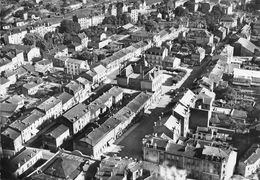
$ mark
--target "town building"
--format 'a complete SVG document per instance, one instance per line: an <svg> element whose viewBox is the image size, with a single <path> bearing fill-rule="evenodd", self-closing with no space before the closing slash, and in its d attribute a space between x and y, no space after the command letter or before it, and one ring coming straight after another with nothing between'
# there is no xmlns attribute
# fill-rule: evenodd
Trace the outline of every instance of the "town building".
<svg viewBox="0 0 260 180"><path fill-rule="evenodd" d="M59 179L65 179L67 178L76 180L93 179L95 175L94 175L93 171L96 171L95 165L96 161L78 151L73 151L73 152L62 150L60 150L39 168L32 172L29 178L32 179L49 179L53 180L58 178Z"/></svg>
<svg viewBox="0 0 260 180"><path fill-rule="evenodd" d="M70 128L70 131L72 135L76 134L80 131L90 122L91 118L90 109L89 111L88 106L85 105L81 103L73 107L63 114L63 117L61 118L61 122Z"/></svg>
<svg viewBox="0 0 260 180"><path fill-rule="evenodd" d="M44 147L53 151L56 151L70 135L70 132L68 127L62 124L60 124L60 125L52 127L49 131L44 134L43 141L43 145Z"/></svg>
<svg viewBox="0 0 260 180"><path fill-rule="evenodd" d="M213 34L212 34L206 30L204 29L195 29L191 28L188 32L183 33L185 39L189 42L196 43L194 44L201 45L203 47L208 44L213 44Z"/></svg>
<svg viewBox="0 0 260 180"><path fill-rule="evenodd" d="M18 110L18 105L7 103L0 103L0 116L4 117L8 117L7 118L12 116L13 114L17 113L19 109Z"/></svg>
<svg viewBox="0 0 260 180"><path fill-rule="evenodd" d="M61 100L62 104L62 108L63 112L67 111L69 109L75 105L76 105L77 102L76 101L73 95L70 94L66 92L64 92L62 93L56 97L57 99Z"/></svg>
<svg viewBox="0 0 260 180"><path fill-rule="evenodd" d="M9 86L12 84L11 81L10 81L7 79L3 77L0 77L0 96L5 96L7 94Z"/></svg>
<svg viewBox="0 0 260 180"><path fill-rule="evenodd" d="M148 136L143 139L143 158L148 161L160 164L167 161L173 164L178 168L185 169L187 170L187 176L191 178L199 179L203 180L214 179L220 179L227 180L231 178L234 172L237 156L237 152L230 148L224 148L205 145L202 147L195 147L191 145L177 144L161 138L153 136Z"/></svg>
<svg viewBox="0 0 260 180"><path fill-rule="evenodd" d="M114 53L113 55L101 60L101 64L107 69L107 74L109 74L119 69L122 64L126 61L136 57L140 56L142 52L146 50L151 47L151 42L146 43L148 42L138 41L140 42L135 43L130 46L120 50Z"/></svg>
<svg viewBox="0 0 260 180"><path fill-rule="evenodd" d="M67 59L65 63L66 73L69 74L74 75L78 75L83 72L88 70L89 69L87 61L80 60L76 59L68 58L70 59Z"/></svg>
<svg viewBox="0 0 260 180"><path fill-rule="evenodd" d="M239 38L239 40L235 42L233 46L234 46L234 56L252 56L259 55L260 53L260 48L258 47L248 40L244 38Z"/></svg>
<svg viewBox="0 0 260 180"><path fill-rule="evenodd" d="M247 177L251 175L256 172L260 165L260 148L258 144L253 144L245 153L239 161L238 166L238 168L239 174L244 175L242 176Z"/></svg>
<svg viewBox="0 0 260 180"><path fill-rule="evenodd" d="M62 114L62 101L58 99L53 96L50 97L37 106L37 110L38 109L44 113L45 113L45 119L56 118Z"/></svg>
<svg viewBox="0 0 260 180"><path fill-rule="evenodd" d="M99 117L99 115L103 114L113 106L114 106L120 102L123 98L123 89L119 88L118 86L114 86L102 95L93 101L88 105L88 107L91 112L91 119L95 119Z"/></svg>
<svg viewBox="0 0 260 180"><path fill-rule="evenodd" d="M162 68L165 69L173 69L179 67L181 64L181 59L176 57L166 56L162 61Z"/></svg>
<svg viewBox="0 0 260 180"><path fill-rule="evenodd" d="M159 98L162 92L162 87L163 77L162 72L159 68L155 67L149 67L144 65L144 62L140 62L137 64L130 64L127 66L122 70L120 70L120 74L117 77L117 84L120 86L129 88L134 89L145 91L153 92L155 97Z"/></svg>
<svg viewBox="0 0 260 180"><path fill-rule="evenodd" d="M142 92L138 95L124 107L111 117L110 117L101 125L97 128L93 129L91 132L86 134L75 141L73 145L74 149L79 150L86 154L92 155L95 158L99 159L102 154L106 153L106 151L115 141L121 135L123 130L133 121L134 117L142 115L150 106L150 101L151 95Z"/></svg>
<svg viewBox="0 0 260 180"><path fill-rule="evenodd" d="M159 117L159 119L158 121L154 123L154 132L158 137L162 137L162 138L170 140L174 142L177 142L181 134L181 124L180 124L178 119L172 115L168 116Z"/></svg>
<svg viewBox="0 0 260 180"><path fill-rule="evenodd" d="M32 95L35 95L38 91L41 85L43 85L43 83L27 82L29 83L24 84L22 87L22 93L25 95L30 95L28 96Z"/></svg>
<svg viewBox="0 0 260 180"><path fill-rule="evenodd" d="M190 108L194 108L195 106L196 98L197 98L195 94L190 90L189 89L179 95L179 97L180 97L173 109L173 116L178 119L178 120L181 125L181 130L180 135L186 137L188 132L189 132L189 124L190 112Z"/></svg>
<svg viewBox="0 0 260 180"><path fill-rule="evenodd" d="M4 130L1 134L1 141L3 152L3 156L6 156L4 155L9 153L5 153L5 150L9 151L13 151L14 152L13 154L17 153L18 152L23 148L23 144L21 136L21 133L18 131L9 127L8 128Z"/></svg>
<svg viewBox="0 0 260 180"><path fill-rule="evenodd" d="M227 15L223 16L220 20L220 23L222 26L227 28L230 29L237 27L237 19L232 17L233 16ZM229 29L228 32L229 34Z"/></svg>
<svg viewBox="0 0 260 180"><path fill-rule="evenodd" d="M153 47L145 51L145 57L148 63L152 65L162 66L162 62L164 58L168 56L168 50L167 48Z"/></svg>
<svg viewBox="0 0 260 180"><path fill-rule="evenodd" d="M132 180L136 180L141 177L142 177L143 173L143 166L142 162L139 162L131 158L123 158L115 156L113 157L108 157L102 160L98 168L98 170L95 176L98 180L101 180L109 178L112 179L126 179L128 178Z"/></svg>
<svg viewBox="0 0 260 180"><path fill-rule="evenodd" d="M107 77L106 69L103 65L99 64L101 65L98 65L92 68L86 72L83 76L92 83L92 86L98 85L105 81Z"/></svg>
<svg viewBox="0 0 260 180"><path fill-rule="evenodd" d="M19 109L23 107L25 103L25 100L23 96L21 95L14 95L10 97L6 100L6 102L11 104L18 105L18 107Z"/></svg>
<svg viewBox="0 0 260 180"><path fill-rule="evenodd" d="M75 141L72 148L80 151L86 154L91 155L96 159L99 159L101 155L105 152L105 150L109 148L116 139L115 139L117 134L120 127L120 121L114 118L109 118L99 127L95 129L80 139Z"/></svg>
<svg viewBox="0 0 260 180"><path fill-rule="evenodd" d="M91 86L89 82L85 81L84 84L82 82L76 81L72 80L74 81L71 81L66 85L64 89L65 91L66 92L74 96L74 98L76 102L76 103L81 102L82 102L87 99L90 95L91 90Z"/></svg>
<svg viewBox="0 0 260 180"><path fill-rule="evenodd" d="M199 48L196 48L195 52L191 54L191 60L194 65L201 65L203 60L204 60L205 56L205 49L201 47L197 47Z"/></svg>
<svg viewBox="0 0 260 180"><path fill-rule="evenodd" d="M44 121L44 113L39 112L35 113L32 112L32 113L26 116L23 116L15 121L9 125L9 127L15 130L21 134L22 142L23 144L29 140L37 134L39 130L37 129Z"/></svg>
<svg viewBox="0 0 260 180"><path fill-rule="evenodd" d="M260 75L259 71L254 70L240 69L234 68L233 71L233 79L232 83L237 85L250 86L259 86Z"/></svg>
<svg viewBox="0 0 260 180"><path fill-rule="evenodd" d="M20 176L30 168L39 160L43 157L42 151L38 149L26 147L26 148L10 159L8 160L9 166L8 171L14 175L15 177L19 177Z"/></svg>
<svg viewBox="0 0 260 180"><path fill-rule="evenodd" d="M36 62L34 66L35 66L35 71L40 72L38 73L44 74L52 72L53 68L53 62L51 60L43 59L43 60Z"/></svg>

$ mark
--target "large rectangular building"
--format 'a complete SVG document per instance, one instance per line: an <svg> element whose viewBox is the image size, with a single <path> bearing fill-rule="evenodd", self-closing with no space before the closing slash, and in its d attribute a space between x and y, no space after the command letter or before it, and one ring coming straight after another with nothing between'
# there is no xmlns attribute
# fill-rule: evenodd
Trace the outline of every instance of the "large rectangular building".
<svg viewBox="0 0 260 180"><path fill-rule="evenodd" d="M205 180L228 180L232 177L236 163L237 153L233 150L229 148L224 148L211 146L195 147L191 145L177 144L162 138L153 136L150 136L143 139L143 156L144 160L156 163L161 164L166 161L181 169L187 169L188 177L196 179Z"/></svg>

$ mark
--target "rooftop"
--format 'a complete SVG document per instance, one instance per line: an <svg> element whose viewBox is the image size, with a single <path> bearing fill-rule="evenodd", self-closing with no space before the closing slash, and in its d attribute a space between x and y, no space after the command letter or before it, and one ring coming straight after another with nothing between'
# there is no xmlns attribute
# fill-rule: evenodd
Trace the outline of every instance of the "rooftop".
<svg viewBox="0 0 260 180"><path fill-rule="evenodd" d="M62 93L56 97L58 99L62 101L62 104L65 104L66 103L74 97L74 96L66 92L64 92Z"/></svg>
<svg viewBox="0 0 260 180"><path fill-rule="evenodd" d="M63 118L64 117L69 120L69 121L73 123L88 113L89 111L88 107L84 104L81 103L77 105L72 108L63 114Z"/></svg>
<svg viewBox="0 0 260 180"><path fill-rule="evenodd" d="M18 138L20 135L21 137L21 133L16 130L13 129L9 127L1 133L3 135L10 138L10 139L14 140Z"/></svg>
<svg viewBox="0 0 260 180"><path fill-rule="evenodd" d="M56 139L57 138L58 138L64 133L70 129L66 126L62 124L59 125L53 128L51 128L51 131L45 134L45 136L49 136Z"/></svg>
<svg viewBox="0 0 260 180"><path fill-rule="evenodd" d="M74 92L72 93L75 93L82 89L82 87L78 82L74 81L70 81L65 87L72 91Z"/></svg>
<svg viewBox="0 0 260 180"><path fill-rule="evenodd" d="M257 144L253 144L246 152L240 161L244 162L245 164L249 164L249 165L253 164L260 159L260 146Z"/></svg>
<svg viewBox="0 0 260 180"><path fill-rule="evenodd" d="M11 159L10 160L10 165L9 167L13 173L15 171L18 169L18 164L21 167L22 166L31 159L39 153L41 153L41 150L33 148L26 147L26 148L21 151L21 152L16 155Z"/></svg>
<svg viewBox="0 0 260 180"><path fill-rule="evenodd" d="M39 109L45 112L46 112L57 105L57 104L61 103L61 100L56 98L52 96L52 97L49 98L43 102L39 105L36 107Z"/></svg>
<svg viewBox="0 0 260 180"><path fill-rule="evenodd" d="M75 179L82 171L87 172L88 172L90 167L95 161L93 160L89 157L82 154L78 151L75 151L71 152L63 150L59 150L57 153L42 166L41 165L40 171L36 171L32 176L33 179L48 179L52 180L61 179Z"/></svg>

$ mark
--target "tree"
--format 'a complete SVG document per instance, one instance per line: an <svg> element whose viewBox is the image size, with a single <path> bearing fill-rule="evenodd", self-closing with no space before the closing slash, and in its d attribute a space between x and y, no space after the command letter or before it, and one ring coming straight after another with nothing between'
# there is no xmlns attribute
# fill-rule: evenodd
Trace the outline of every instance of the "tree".
<svg viewBox="0 0 260 180"><path fill-rule="evenodd" d="M138 17L138 21L137 22L139 26L140 24L140 26L145 24L146 18L145 16L139 13Z"/></svg>
<svg viewBox="0 0 260 180"><path fill-rule="evenodd" d="M159 26L158 25L155 21L150 20L146 22L145 25L145 30L149 32L154 32L158 31Z"/></svg>
<svg viewBox="0 0 260 180"><path fill-rule="evenodd" d="M219 6L221 5L215 5L212 9L211 14L214 16L215 20L219 21L222 17L224 14L224 13L221 7Z"/></svg>
<svg viewBox="0 0 260 180"><path fill-rule="evenodd" d="M34 45L44 51L46 51L49 47L49 42L48 44L44 38L39 35L41 34L35 33L27 33L23 39L24 40L22 40L25 45Z"/></svg>
<svg viewBox="0 0 260 180"><path fill-rule="evenodd" d="M71 20L65 19L61 21L60 26L60 33L77 33L75 34L79 33L79 32L81 28L79 23L75 22L74 22Z"/></svg>
<svg viewBox="0 0 260 180"><path fill-rule="evenodd" d="M223 99L227 101L234 100L235 100L236 96L237 96L237 92L232 88L229 86L226 88L217 88L213 91L216 93L216 99Z"/></svg>
<svg viewBox="0 0 260 180"><path fill-rule="evenodd" d="M127 14L126 13L122 14L119 18L121 23L118 24L123 25L130 23L131 21L131 17Z"/></svg>
<svg viewBox="0 0 260 180"><path fill-rule="evenodd" d="M208 3L200 3L200 5L198 9L198 11L199 11L205 14L209 13L210 8L210 4Z"/></svg>
<svg viewBox="0 0 260 180"><path fill-rule="evenodd" d="M111 16L105 17L102 23L103 24L111 24L116 25L117 24L117 20L116 16L112 15Z"/></svg>
<svg viewBox="0 0 260 180"><path fill-rule="evenodd" d="M41 50L46 51L48 48L49 50L48 45L46 41L37 41L36 43L36 47L40 48Z"/></svg>
<svg viewBox="0 0 260 180"><path fill-rule="evenodd" d="M14 17L21 18L23 17L24 11L23 10L20 10L16 11L13 15Z"/></svg>
<svg viewBox="0 0 260 180"><path fill-rule="evenodd" d="M65 33L64 36L64 42L62 42L66 45L71 44L72 40L72 38L71 34L67 33Z"/></svg>
<svg viewBox="0 0 260 180"><path fill-rule="evenodd" d="M34 37L33 33L27 33L23 39L22 40L23 44L26 45L31 45L29 46L34 45L35 41L35 35Z"/></svg>
<svg viewBox="0 0 260 180"><path fill-rule="evenodd" d="M189 12L194 12L195 7L195 3L194 3L190 1L186 1L184 4L184 7L188 9Z"/></svg>
<svg viewBox="0 0 260 180"><path fill-rule="evenodd" d="M106 58L105 54L100 54L99 53L98 58L99 61L105 59Z"/></svg>
<svg viewBox="0 0 260 180"><path fill-rule="evenodd" d="M180 6L176 8L175 11L175 15L181 17L186 16L188 14L187 10Z"/></svg>

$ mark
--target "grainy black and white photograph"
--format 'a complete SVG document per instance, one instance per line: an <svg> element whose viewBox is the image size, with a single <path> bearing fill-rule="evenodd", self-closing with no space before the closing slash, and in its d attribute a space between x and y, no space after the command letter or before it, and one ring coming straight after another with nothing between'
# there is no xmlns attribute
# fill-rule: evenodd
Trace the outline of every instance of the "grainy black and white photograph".
<svg viewBox="0 0 260 180"><path fill-rule="evenodd" d="M0 0L0 180L260 180L260 0Z"/></svg>

